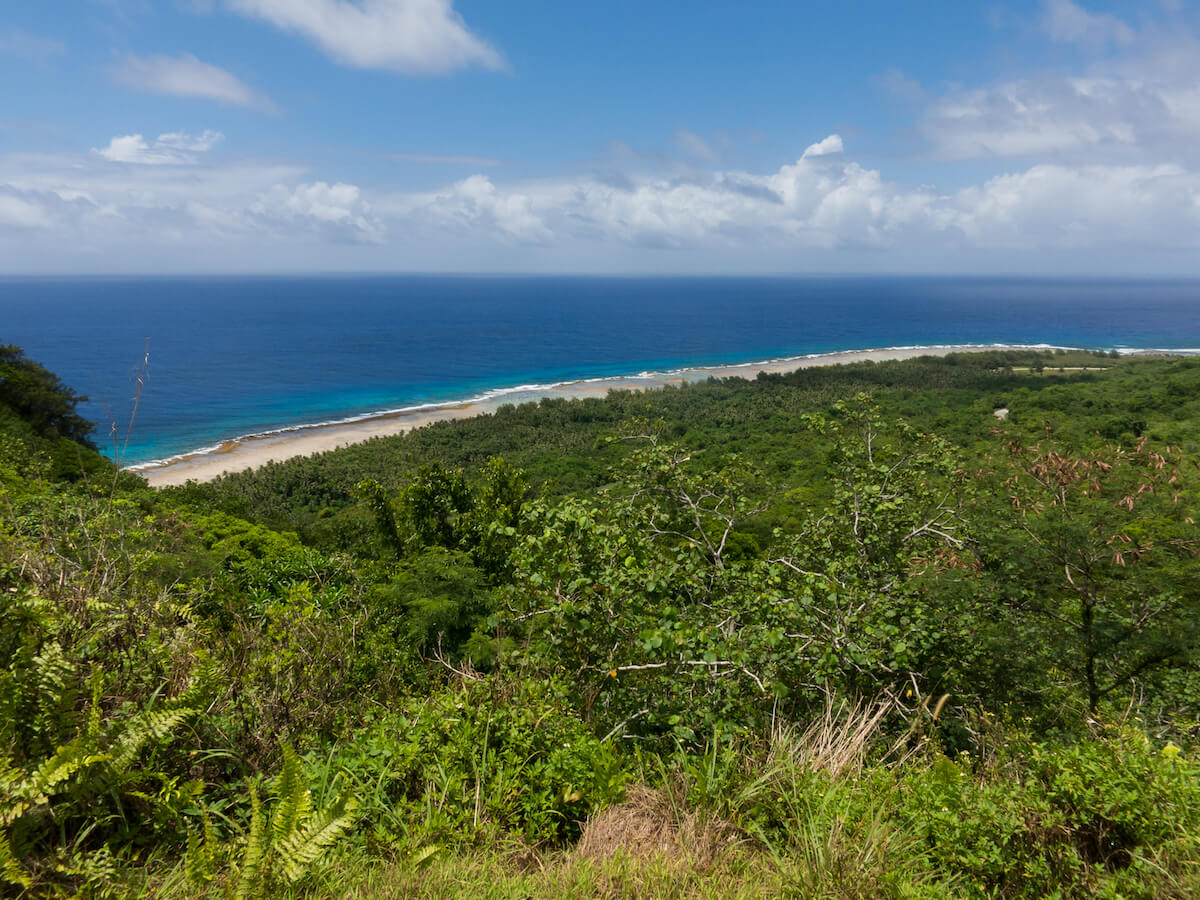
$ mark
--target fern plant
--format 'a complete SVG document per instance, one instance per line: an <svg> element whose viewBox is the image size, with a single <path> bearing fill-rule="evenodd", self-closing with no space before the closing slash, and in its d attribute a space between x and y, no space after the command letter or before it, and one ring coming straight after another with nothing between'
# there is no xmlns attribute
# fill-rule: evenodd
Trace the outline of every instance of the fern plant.
<svg viewBox="0 0 1200 900"><path fill-rule="evenodd" d="M210 815L206 809L202 809L200 829L190 828L188 832L187 848L184 860L184 871L188 880L197 885L206 884L213 879L218 869L221 851L221 846L217 838Z"/></svg>
<svg viewBox="0 0 1200 900"><path fill-rule="evenodd" d="M7 835L6 831L0 829L0 884L14 885L28 889L32 887L32 880L14 857Z"/></svg>
<svg viewBox="0 0 1200 900"><path fill-rule="evenodd" d="M196 709L173 704L160 709L145 709L112 724L105 734L100 713L101 674L97 671L92 678L92 701L83 727L73 739L59 746L50 756L32 765L20 766L7 756L0 756L0 881L29 888L32 879L19 860L44 850L46 845L59 843L60 849L76 856L64 872L72 874L88 861L80 843L101 821L113 815L109 800L115 801L119 810L122 794L136 794L146 801L154 799L134 788L148 777L138 765L146 749L170 743L178 727L197 713Z"/></svg>
<svg viewBox="0 0 1200 900"><path fill-rule="evenodd" d="M250 783L251 819L239 867L235 895L238 899L261 896L268 887L281 876L289 883L295 883L304 877L312 867L354 825L356 802L345 792L331 805L316 810L301 759L290 746L284 745L282 770L274 782L272 792L274 804L269 816L264 813L257 789ZM191 867L199 873L203 870L204 854L213 852L206 841L196 838L195 853L189 852Z"/></svg>

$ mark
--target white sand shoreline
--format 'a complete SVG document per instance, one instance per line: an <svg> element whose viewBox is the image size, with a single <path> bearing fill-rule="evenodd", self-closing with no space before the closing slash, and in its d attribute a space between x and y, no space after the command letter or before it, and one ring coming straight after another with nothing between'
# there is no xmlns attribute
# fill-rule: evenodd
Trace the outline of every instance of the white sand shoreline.
<svg viewBox="0 0 1200 900"><path fill-rule="evenodd" d="M263 433L246 435L163 460L127 467L155 487L180 485L190 480L207 481L227 473L257 468L269 462L317 454L374 438L399 434L434 422L459 419L492 412L504 404L517 404L554 397L605 396L610 390L647 390L715 377L755 378L759 373L784 373L811 367L870 361L900 360L919 356L997 350L1056 349L1047 345L935 345L844 351L728 365L691 367L674 370L499 389L475 398L441 404L427 404L386 411L336 421L294 426Z"/></svg>

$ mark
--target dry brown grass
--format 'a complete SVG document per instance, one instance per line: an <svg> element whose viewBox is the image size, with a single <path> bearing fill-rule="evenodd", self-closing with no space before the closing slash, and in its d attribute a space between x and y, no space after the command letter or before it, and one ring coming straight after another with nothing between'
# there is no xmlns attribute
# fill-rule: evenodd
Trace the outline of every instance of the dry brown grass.
<svg viewBox="0 0 1200 900"><path fill-rule="evenodd" d="M675 801L668 793L639 784L630 788L624 802L601 811L588 820L574 852L575 858L602 861L621 855L637 860L660 859L702 871L708 870L722 860L735 848L746 843L745 836L733 825L716 817L706 816Z"/></svg>
<svg viewBox="0 0 1200 900"><path fill-rule="evenodd" d="M785 774L823 772L834 778L855 777L860 773L885 718L897 708L892 699L882 698L873 702L850 705L844 703L836 704L828 698L822 715L802 730L787 726L774 729L771 736L771 745L765 771Z"/></svg>

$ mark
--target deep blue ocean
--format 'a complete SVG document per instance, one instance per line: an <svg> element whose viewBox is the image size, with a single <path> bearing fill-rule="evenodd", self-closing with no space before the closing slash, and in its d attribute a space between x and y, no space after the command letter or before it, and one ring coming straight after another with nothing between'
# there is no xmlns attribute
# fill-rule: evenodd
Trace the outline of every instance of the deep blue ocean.
<svg viewBox="0 0 1200 900"><path fill-rule="evenodd" d="M96 439L105 446L114 419L123 440L147 339L151 361L124 461L131 463L166 457L245 434L421 404L469 398L498 388L852 349L921 345L1012 343L1099 348L1200 349L1200 282L965 278L610 278L403 276L331 277L62 278L0 278L0 343L15 343L90 399L82 410L97 422Z"/></svg>

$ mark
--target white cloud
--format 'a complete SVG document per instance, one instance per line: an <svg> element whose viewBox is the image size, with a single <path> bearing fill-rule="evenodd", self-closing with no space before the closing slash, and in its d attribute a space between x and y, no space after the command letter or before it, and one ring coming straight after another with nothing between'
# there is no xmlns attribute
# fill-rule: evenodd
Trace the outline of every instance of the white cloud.
<svg viewBox="0 0 1200 900"><path fill-rule="evenodd" d="M1200 248L1200 174L1175 166L1093 166L1075 167L1040 165L1020 173L994 177L982 185L964 190L954 199L959 211L956 221L970 243L995 248L1106 248L1126 252L1136 248Z"/></svg>
<svg viewBox="0 0 1200 900"><path fill-rule="evenodd" d="M53 224L53 220L41 203L36 199L7 186L0 186L0 228L35 229L49 229Z"/></svg>
<svg viewBox="0 0 1200 900"><path fill-rule="evenodd" d="M1200 174L1177 166L1037 166L947 195L929 187L908 187L887 181L878 170L808 156L766 175L729 171L701 177L632 179L625 186L597 178L536 180L506 187L476 175L444 191L425 195L397 195L379 200L377 209L391 219L437 225L450 234L476 241L546 245L586 242L598 249L613 244L644 248L768 249L782 256L801 249L901 251L916 248L1047 251L1057 248L1200 247Z"/></svg>
<svg viewBox="0 0 1200 900"><path fill-rule="evenodd" d="M1127 44L1134 40L1135 34L1131 27L1113 15L1105 13L1091 13L1071 0L1046 0L1041 25L1053 40L1087 45L1100 48L1110 43Z"/></svg>
<svg viewBox="0 0 1200 900"><path fill-rule="evenodd" d="M156 154L148 145L141 134L113 137L107 147L98 149L93 147L93 152L112 162L154 163L171 163L176 161L171 154Z"/></svg>
<svg viewBox="0 0 1200 900"><path fill-rule="evenodd" d="M98 208L90 199L67 190L57 191L22 187L11 184L0 184L0 235L12 239L15 233L42 236L56 242L69 235L82 223L97 224L107 214L106 210Z"/></svg>
<svg viewBox="0 0 1200 900"><path fill-rule="evenodd" d="M1117 82L1055 80L1044 82L1013 82L984 89L954 94L934 104L921 126L924 133L933 141L939 156L953 159L1044 154L1101 146L1132 145L1136 134L1128 115L1142 99L1154 102L1154 97L1140 98Z"/></svg>
<svg viewBox="0 0 1200 900"><path fill-rule="evenodd" d="M533 199L518 190L501 191L484 175L473 175L458 182L445 191L428 198L418 198L403 205L420 218L426 218L443 227L461 234L490 234L512 242L531 244L546 244L553 240L553 233L547 228L533 208Z"/></svg>
<svg viewBox="0 0 1200 900"><path fill-rule="evenodd" d="M327 54L340 63L364 69L381 69L420 74L438 74L475 66L497 70L505 65L499 52L468 29L461 16L453 9L452 0L228 0L232 8L246 15L264 20L284 30L300 33L318 45Z"/></svg>
<svg viewBox="0 0 1200 900"><path fill-rule="evenodd" d="M832 134L824 139L807 147L803 153L802 158L809 158L842 153L844 149L842 138L837 134Z"/></svg>
<svg viewBox="0 0 1200 900"><path fill-rule="evenodd" d="M374 217L369 204L364 201L358 186L342 183L315 182L295 186L275 185L250 207L250 212L260 221L272 226L284 225L284 232L294 233L297 228L317 232L334 241L357 243L381 243L384 235L384 226Z"/></svg>
<svg viewBox="0 0 1200 900"><path fill-rule="evenodd" d="M110 70L113 78L118 82L139 91L191 98L207 99L230 105L254 108L277 115L278 109L269 97L251 88L230 72L199 60L189 53L174 57L162 56L142 57L130 56Z"/></svg>
<svg viewBox="0 0 1200 900"><path fill-rule="evenodd" d="M240 162L189 167L155 164L163 154L200 152L220 138L213 131L199 135L167 134L151 145L135 135L109 142L114 159L148 164L113 166L97 151L87 157L14 155L0 156L0 237L0 256L12 247L13 234L42 235L60 256L123 253L136 260L152 247L161 252L171 248L217 248L216 267L230 254L252 255L278 245L376 245L385 238L386 229L356 185L303 180L303 168Z"/></svg>
<svg viewBox="0 0 1200 900"><path fill-rule="evenodd" d="M994 156L1045 156L1083 162L1099 161L1192 160L1200 158L1200 42L1182 28L1169 35L1139 36L1127 53L1074 74L1045 73L1034 77L952 92L931 104L919 126L937 156L953 160Z"/></svg>
<svg viewBox="0 0 1200 900"><path fill-rule="evenodd" d="M108 157L143 162L148 154L199 154L217 140L212 132L193 136L173 132L150 143L134 135L110 143L108 155L0 156L0 260L27 265L36 247L66 270L78 259L133 260L174 258L194 269L203 249L215 270L238 258L250 269L269 259L282 268L350 268L552 268L566 258L593 271L622 267L613 260L638 260L658 270L744 268L748 259L778 272L810 265L829 270L849 258L894 271L910 267L918 257L934 268L953 267L968 254L978 263L1024 253L1051 268L1061 252L1103 270L1125 261L1175 255L1178 269L1200 274L1200 167L1181 164L1038 164L952 191L897 183L880 171L831 153L806 155L766 173L730 170L669 175L590 175L498 182L478 173L431 192L392 192L312 177L304 168L217 157L203 165L112 165Z"/></svg>
<svg viewBox="0 0 1200 900"><path fill-rule="evenodd" d="M207 152L224 138L220 132L207 130L195 136L177 132L160 135L152 146L139 134L113 137L106 148L96 149L91 151L111 162L145 165L185 165L196 163L196 153Z"/></svg>

